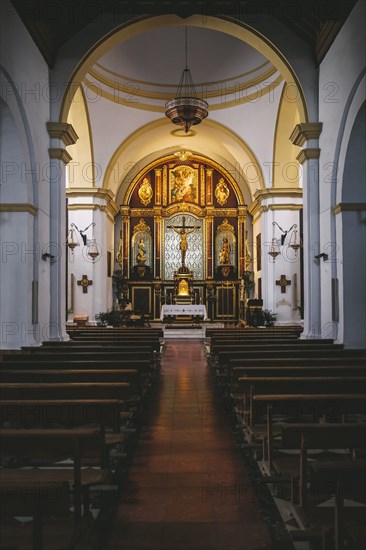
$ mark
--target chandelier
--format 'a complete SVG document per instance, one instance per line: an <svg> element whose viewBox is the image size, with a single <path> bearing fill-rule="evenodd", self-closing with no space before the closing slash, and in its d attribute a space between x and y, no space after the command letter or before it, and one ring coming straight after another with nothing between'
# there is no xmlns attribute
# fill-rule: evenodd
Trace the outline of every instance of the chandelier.
<svg viewBox="0 0 366 550"><path fill-rule="evenodd" d="M208 102L198 98L187 61L187 27L185 27L185 57L186 63L179 82L175 98L166 102L165 107L166 108L165 115L176 125L184 127L185 133L188 133L191 126L199 124L202 120L208 116Z"/></svg>

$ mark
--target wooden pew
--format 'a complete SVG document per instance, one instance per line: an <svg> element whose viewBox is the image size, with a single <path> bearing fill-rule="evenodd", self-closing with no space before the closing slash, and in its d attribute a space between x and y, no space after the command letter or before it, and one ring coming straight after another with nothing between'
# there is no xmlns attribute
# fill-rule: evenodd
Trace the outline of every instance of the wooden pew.
<svg viewBox="0 0 366 550"><path fill-rule="evenodd" d="M365 460L353 459L354 450L358 449L364 453L366 444L365 435L366 424L353 423L349 424L309 424L305 423L295 424L279 423L280 435L277 448L282 450L281 455L278 451L272 463L278 476L277 480L269 477L270 482L283 484L290 477L292 487L298 484L298 491L291 491L291 502L298 500L298 505L294 504L290 511L296 520L301 531L292 531L293 539L300 542L305 540L329 542L329 532L333 530L330 545L323 545L324 550L331 548L344 549L345 529L346 524L354 525L356 519L365 518L365 509L361 509L349 508L345 510L340 499L343 495L339 491L339 481L347 488L347 498L365 501L365 484L366 464ZM335 494L336 496L335 507L318 507L323 502L331 498ZM328 451L335 448L332 459L324 460L318 450ZM298 449L299 455L288 457L282 451L293 451Z"/></svg>
<svg viewBox="0 0 366 550"><path fill-rule="evenodd" d="M11 481L2 468L0 474L0 503L2 527L1 546L13 543L16 537L13 530L20 528L13 526L7 540L5 531L6 525L6 520L10 520L14 517L33 517L32 534L32 550L46 550L44 531L47 526L48 533L54 525L53 519L62 520L64 527L66 522L70 523L70 490L69 483L56 481L35 481L31 475L29 480L21 479L23 475L16 475ZM65 547L71 543L71 537L65 543ZM13 474L18 472L12 470Z"/></svg>
<svg viewBox="0 0 366 550"><path fill-rule="evenodd" d="M259 433L259 438L266 434L267 448L266 458L270 469L272 465L273 423L274 418L279 417L289 422L303 422L310 417L312 422L317 423L322 417L328 422L338 422L340 417L346 422L348 415L353 414L361 415L364 419L366 416L366 393L336 393L326 392L321 394L313 393L301 393L301 388L298 388L296 394L261 394L253 393L251 397L251 408L249 418L249 427L253 432L256 428L256 424L260 423L265 426L265 432Z"/></svg>
<svg viewBox="0 0 366 550"><path fill-rule="evenodd" d="M33 466L45 466L51 464L52 468L39 468L30 470L7 468L1 469L1 482L11 482L17 480L21 482L66 482L73 488L75 517L80 520L82 508L82 495L87 493L87 489L91 486L105 483L108 477L108 470L101 468L104 455L104 450L100 431L92 429L23 429L0 429L0 439L1 443L0 455L4 465L8 458L15 457L26 461ZM73 460L73 469L58 467L56 463L71 456ZM81 468L86 459L93 457L94 468ZM99 458L95 453L99 451ZM96 470L95 466L100 466Z"/></svg>

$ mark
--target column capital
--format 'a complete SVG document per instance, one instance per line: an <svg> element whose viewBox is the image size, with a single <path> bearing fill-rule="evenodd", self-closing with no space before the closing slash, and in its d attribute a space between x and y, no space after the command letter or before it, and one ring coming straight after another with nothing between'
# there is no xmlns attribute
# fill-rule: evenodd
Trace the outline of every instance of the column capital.
<svg viewBox="0 0 366 550"><path fill-rule="evenodd" d="M299 162L300 164L304 164L305 161L311 159L319 159L320 153L320 149L318 148L305 148L307 149L302 149L296 158Z"/></svg>
<svg viewBox="0 0 366 550"><path fill-rule="evenodd" d="M77 134L72 125L68 123L54 122L47 122L46 125L49 136L53 139L57 139L63 142L66 146L71 145L76 143L79 138Z"/></svg>
<svg viewBox="0 0 366 550"><path fill-rule="evenodd" d="M51 159L54 159L63 161L65 165L69 163L72 159L71 155L65 150L67 149L57 148L49 148L49 155Z"/></svg>
<svg viewBox="0 0 366 550"><path fill-rule="evenodd" d="M289 138L293 144L302 147L306 141L318 139L321 133L322 129L322 122L316 122L314 123L300 123L296 125L294 129Z"/></svg>

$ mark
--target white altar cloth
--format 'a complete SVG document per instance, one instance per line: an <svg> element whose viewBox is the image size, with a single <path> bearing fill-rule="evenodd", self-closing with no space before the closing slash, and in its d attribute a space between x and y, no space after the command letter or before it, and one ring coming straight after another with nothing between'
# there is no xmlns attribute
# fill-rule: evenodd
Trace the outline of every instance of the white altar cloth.
<svg viewBox="0 0 366 550"><path fill-rule="evenodd" d="M162 305L160 319L163 320L164 316L176 316L180 315L195 316L203 316L204 320L208 319L207 318L206 306L201 304L194 305L188 304L187 305L181 304L175 304L171 305Z"/></svg>

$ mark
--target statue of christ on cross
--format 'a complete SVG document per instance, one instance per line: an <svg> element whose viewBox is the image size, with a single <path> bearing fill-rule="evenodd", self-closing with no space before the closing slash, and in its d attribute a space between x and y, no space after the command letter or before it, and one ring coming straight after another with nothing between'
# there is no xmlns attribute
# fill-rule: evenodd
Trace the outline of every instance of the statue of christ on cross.
<svg viewBox="0 0 366 550"><path fill-rule="evenodd" d="M175 226L171 225L166 227L173 229L180 237L180 246L182 261L182 268L185 268L185 260L186 254L188 247L187 235L195 231L196 229L200 229L200 226L185 226L185 218L183 215L182 220L182 226Z"/></svg>

